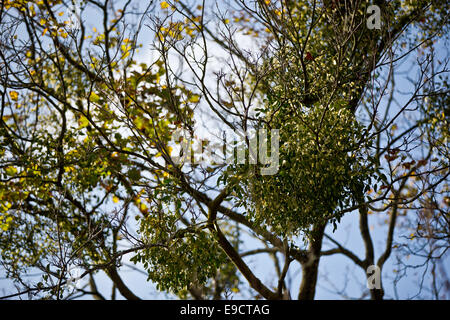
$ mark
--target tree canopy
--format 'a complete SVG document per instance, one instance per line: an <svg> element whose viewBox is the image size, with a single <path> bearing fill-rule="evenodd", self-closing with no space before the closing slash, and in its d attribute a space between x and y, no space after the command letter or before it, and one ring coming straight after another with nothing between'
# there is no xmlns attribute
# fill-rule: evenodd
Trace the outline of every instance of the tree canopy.
<svg viewBox="0 0 450 320"><path fill-rule="evenodd" d="M126 299L143 299L127 283L123 270L130 269L144 274L157 290L188 299L227 299L233 296L272 299L315 299L320 268L330 256L343 255L366 275L369 286L362 285L361 296L379 299L396 297L396 283L420 268L417 297L450 298L450 283L443 268L450 241L449 152L448 36L449 6L445 1L399 0L306 0L148 1L120 0L4 0L0 5L0 232L1 268L18 290L2 294L4 299L27 295L31 298L66 299L89 295L99 299L116 298L116 292ZM360 248L356 249L336 238L344 217L352 217L359 225ZM99 284L98 275L104 271L113 286L111 298ZM380 285L370 286L373 274L366 271L374 267L381 273ZM79 269L82 286L70 287L74 267ZM263 256L266 261L263 278L252 258ZM396 255L394 277L382 269ZM241 135L241 139L228 139L227 130ZM392 279L394 284L387 294L385 279ZM244 152L246 161L236 161L240 150Z"/></svg>

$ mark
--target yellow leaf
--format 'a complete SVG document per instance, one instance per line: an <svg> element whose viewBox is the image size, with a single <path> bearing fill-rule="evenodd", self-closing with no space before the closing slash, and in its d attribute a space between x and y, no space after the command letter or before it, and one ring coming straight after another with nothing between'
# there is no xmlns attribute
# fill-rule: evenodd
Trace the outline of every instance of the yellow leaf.
<svg viewBox="0 0 450 320"><path fill-rule="evenodd" d="M6 167L5 170L6 174L9 176L13 176L17 173L17 169L15 167L9 166L10 167Z"/></svg>
<svg viewBox="0 0 450 320"><path fill-rule="evenodd" d="M162 1L160 5L162 9L166 9L170 6L166 1Z"/></svg>
<svg viewBox="0 0 450 320"><path fill-rule="evenodd" d="M64 12L61 12L57 15L62 16L64 15Z"/></svg>
<svg viewBox="0 0 450 320"><path fill-rule="evenodd" d="M34 5L31 5L29 9L30 9L30 14L33 18L36 14L36 13Z"/></svg>
<svg viewBox="0 0 450 320"><path fill-rule="evenodd" d="M17 101L18 99L18 92L14 91L10 91L9 94L12 100Z"/></svg>
<svg viewBox="0 0 450 320"><path fill-rule="evenodd" d="M147 215L148 213L148 209L146 205L144 204L140 204L139 209L140 210L142 214Z"/></svg>
<svg viewBox="0 0 450 320"><path fill-rule="evenodd" d="M89 95L89 100L92 102L96 103L99 102L100 98L95 92L91 92L90 97Z"/></svg>
<svg viewBox="0 0 450 320"><path fill-rule="evenodd" d="M124 59L128 57L131 51L131 46L123 45L121 47L122 52L124 53L122 57L122 59Z"/></svg>
<svg viewBox="0 0 450 320"><path fill-rule="evenodd" d="M116 203L120 202L119 201L119 198L116 196L113 197L113 202Z"/></svg>
<svg viewBox="0 0 450 320"><path fill-rule="evenodd" d="M81 115L79 119L79 122L80 128L84 128L84 127L88 126L89 122L89 121L85 116Z"/></svg>
<svg viewBox="0 0 450 320"><path fill-rule="evenodd" d="M193 95L189 98L189 102L195 103L199 102L200 98L200 96L198 95Z"/></svg>
<svg viewBox="0 0 450 320"><path fill-rule="evenodd" d="M43 25L47 22L46 21L45 19L40 19L40 24Z"/></svg>
<svg viewBox="0 0 450 320"><path fill-rule="evenodd" d="M158 37L161 42L164 42L165 38L163 34L160 32L158 32Z"/></svg>
<svg viewBox="0 0 450 320"><path fill-rule="evenodd" d="M136 118L134 121L134 122L136 126L139 130L143 130L146 126L145 121L141 118Z"/></svg>
<svg viewBox="0 0 450 320"><path fill-rule="evenodd" d="M67 172L75 172L76 169L72 166L68 166L64 168L64 171Z"/></svg>
<svg viewBox="0 0 450 320"><path fill-rule="evenodd" d="M45 28L42 34L43 37L46 33L47 33L48 29L49 28Z"/></svg>
<svg viewBox="0 0 450 320"><path fill-rule="evenodd" d="M224 23L227 24L231 21L228 19L224 19Z"/></svg>

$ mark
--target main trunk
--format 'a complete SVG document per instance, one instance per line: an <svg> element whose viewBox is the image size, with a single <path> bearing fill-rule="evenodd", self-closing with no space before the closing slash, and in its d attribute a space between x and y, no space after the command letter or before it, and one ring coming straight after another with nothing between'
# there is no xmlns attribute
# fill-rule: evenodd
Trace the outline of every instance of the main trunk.
<svg viewBox="0 0 450 320"><path fill-rule="evenodd" d="M308 261L302 264L302 279L299 292L298 299L301 300L313 300L315 295L315 291L317 280L319 263L320 259L320 255L323 237L325 228L325 224L321 225L316 225L313 229L310 239L310 242L308 250Z"/></svg>

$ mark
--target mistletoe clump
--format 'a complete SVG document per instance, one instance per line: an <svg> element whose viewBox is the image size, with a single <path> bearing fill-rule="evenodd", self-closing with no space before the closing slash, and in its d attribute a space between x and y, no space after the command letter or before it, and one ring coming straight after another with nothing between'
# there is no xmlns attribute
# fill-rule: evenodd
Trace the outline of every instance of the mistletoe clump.
<svg viewBox="0 0 450 320"><path fill-rule="evenodd" d="M141 262L148 273L148 280L155 282L159 290L172 292L184 298L188 289L194 286L207 286L209 279L218 277L218 273L223 272L228 265L225 253L220 248L215 240L214 236L205 230L205 224L201 222L190 225L184 216L185 210L181 205L181 200L171 194L170 178L165 178L166 187L158 188L154 191L154 201L149 202L148 208L141 199L141 214L138 218L140 226L139 233L143 242L150 245L138 253L131 259L135 263Z"/></svg>
<svg viewBox="0 0 450 320"><path fill-rule="evenodd" d="M308 232L313 224L323 224L329 221L337 223L343 214L341 208L347 207L354 202L353 192L361 187L370 174L370 166L361 150L368 150L363 146L369 142L362 140L364 128L355 119L354 115L343 106L337 105L325 107L319 106L302 112L294 117L279 117L276 124L280 129L280 167L278 173L272 176L264 176L252 175L248 180L248 193L250 199L248 209L257 223L263 223L271 227L274 232L283 236L297 235L300 231ZM283 111L282 107L278 109Z"/></svg>

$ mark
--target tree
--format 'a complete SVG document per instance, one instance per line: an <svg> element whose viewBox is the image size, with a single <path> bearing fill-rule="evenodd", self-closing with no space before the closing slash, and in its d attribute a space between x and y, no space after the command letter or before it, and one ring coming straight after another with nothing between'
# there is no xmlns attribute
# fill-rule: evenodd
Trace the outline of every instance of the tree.
<svg viewBox="0 0 450 320"><path fill-rule="evenodd" d="M5 1L0 5L1 51L0 190L1 264L8 278L13 279L18 291L3 295L64 299L88 295L105 300L105 291L96 284L100 270L113 282L112 299L118 291L126 299L140 299L127 284L120 270L130 268L144 273L160 290L188 299L225 299L239 292L251 298L290 299L295 289L288 282L296 265L302 266L298 299L314 299L318 282L319 262L329 256L343 254L372 281L372 269L381 271L395 250L399 268L394 284L415 266L405 263L405 255L416 255L425 268L423 279L431 276L430 296L446 298L450 286L445 274L436 271L443 262L449 246L448 56L443 49L448 40L448 5L438 1L292 1L288 0L226 1L71 1L57 0ZM365 252L362 258L333 236L343 217L357 214ZM273 259L276 281L268 282L257 276L248 258L261 254ZM381 255L377 250L368 221L384 220ZM376 300L385 297L384 281L361 292ZM83 287L69 288L72 267L80 268ZM368 18L381 20L381 28L368 28ZM382 16L373 16L367 5L376 5ZM244 135L230 140L225 130ZM417 74L404 75L404 63ZM36 269L39 276L27 279L26 275ZM136 266L126 264L129 256ZM419 293L428 294L420 284Z"/></svg>

